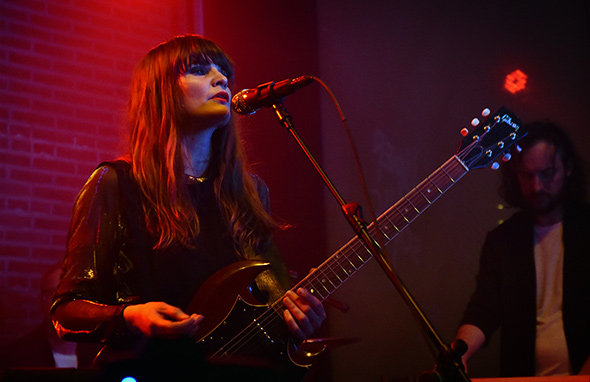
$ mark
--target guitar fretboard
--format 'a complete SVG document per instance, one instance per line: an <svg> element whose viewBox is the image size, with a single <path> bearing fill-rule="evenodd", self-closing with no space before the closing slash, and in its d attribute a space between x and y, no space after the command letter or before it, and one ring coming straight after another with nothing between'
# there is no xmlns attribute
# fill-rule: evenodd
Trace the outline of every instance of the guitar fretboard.
<svg viewBox="0 0 590 382"><path fill-rule="evenodd" d="M464 164L457 156L453 156L440 167L385 212L377 220L377 227L372 223L367 227L371 237L381 234L383 239L382 244L387 244L403 230L462 177L469 171ZM373 257L361 239L354 237L323 263L317 269L296 285L294 289L304 287L322 301L326 299ZM280 300L272 306L277 313L281 314L284 309Z"/></svg>
<svg viewBox="0 0 590 382"><path fill-rule="evenodd" d="M470 170L487 166L500 154L507 154L507 149L527 133L516 117L503 107L497 113L489 118L483 125L471 133L467 131L457 153L385 212L373 223L368 226L368 232L381 245L386 245L410 224ZM292 289L304 287L320 300L324 301L373 257L361 239L354 237ZM229 357L241 354L250 354L264 345L284 343L288 340L289 334L282 319L285 308L281 298L270 306L264 313L253 320L237 335L231 339L214 354L215 357Z"/></svg>

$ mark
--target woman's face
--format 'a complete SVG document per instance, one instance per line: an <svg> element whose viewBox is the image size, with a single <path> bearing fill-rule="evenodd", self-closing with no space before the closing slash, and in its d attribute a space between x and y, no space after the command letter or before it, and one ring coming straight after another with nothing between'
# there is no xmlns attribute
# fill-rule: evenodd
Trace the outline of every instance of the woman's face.
<svg viewBox="0 0 590 382"><path fill-rule="evenodd" d="M231 92L228 88L228 79L224 71L214 63L210 62L206 64L195 63L189 66L185 73L179 77L179 85L182 92L183 104L185 110L189 118L202 129L225 126L229 121L231 113L230 108Z"/></svg>

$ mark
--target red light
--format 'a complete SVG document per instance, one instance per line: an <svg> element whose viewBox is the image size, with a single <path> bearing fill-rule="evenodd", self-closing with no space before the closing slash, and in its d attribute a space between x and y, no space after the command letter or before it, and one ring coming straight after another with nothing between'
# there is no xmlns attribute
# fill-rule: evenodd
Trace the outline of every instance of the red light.
<svg viewBox="0 0 590 382"><path fill-rule="evenodd" d="M525 89L526 81L528 77L525 73L520 70L516 70L506 76L505 83L504 85L505 89L514 94L515 93L524 89Z"/></svg>

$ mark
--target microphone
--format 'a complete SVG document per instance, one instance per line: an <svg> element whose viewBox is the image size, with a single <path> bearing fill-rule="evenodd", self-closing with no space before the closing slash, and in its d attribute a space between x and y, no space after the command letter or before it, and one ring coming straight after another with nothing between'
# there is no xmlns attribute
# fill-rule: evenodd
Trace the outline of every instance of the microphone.
<svg viewBox="0 0 590 382"><path fill-rule="evenodd" d="M254 89L245 89L236 94L232 99L232 106L235 112L239 114L253 114L260 108L265 107L269 107L286 96L292 94L297 90L309 84L313 81L314 77L309 75L305 75L292 79L287 79L276 83L272 81L261 85Z"/></svg>

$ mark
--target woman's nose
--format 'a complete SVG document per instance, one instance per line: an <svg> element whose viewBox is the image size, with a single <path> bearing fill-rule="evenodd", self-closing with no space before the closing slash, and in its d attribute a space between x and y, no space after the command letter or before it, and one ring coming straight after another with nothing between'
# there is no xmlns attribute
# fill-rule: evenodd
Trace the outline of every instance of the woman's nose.
<svg viewBox="0 0 590 382"><path fill-rule="evenodd" d="M216 86L222 86L223 88L227 88L228 84L228 80L226 76L220 72L217 68L213 67L215 68L212 69L214 73L213 80L213 85Z"/></svg>

